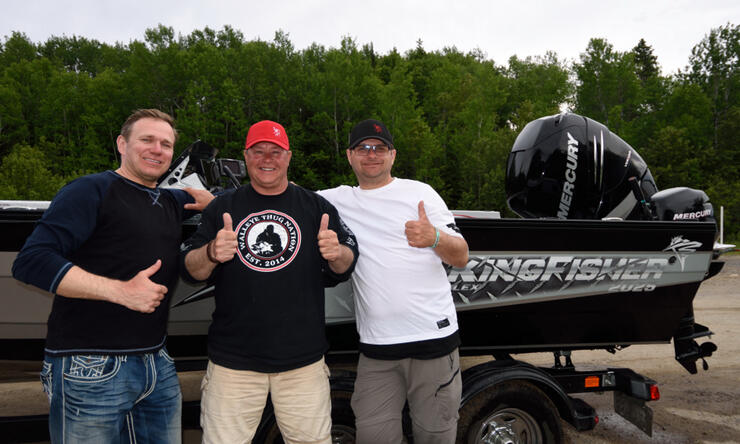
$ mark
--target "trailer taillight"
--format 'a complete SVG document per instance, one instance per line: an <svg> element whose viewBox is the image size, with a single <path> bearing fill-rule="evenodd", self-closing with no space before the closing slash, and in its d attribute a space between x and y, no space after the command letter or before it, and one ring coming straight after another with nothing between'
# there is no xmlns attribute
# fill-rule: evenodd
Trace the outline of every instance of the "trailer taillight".
<svg viewBox="0 0 740 444"><path fill-rule="evenodd" d="M650 400L652 401L656 401L660 399L660 393L657 384L650 384L649 386Z"/></svg>
<svg viewBox="0 0 740 444"><path fill-rule="evenodd" d="M584 387L587 388L598 388L600 385L600 378L597 376L589 376L584 379Z"/></svg>

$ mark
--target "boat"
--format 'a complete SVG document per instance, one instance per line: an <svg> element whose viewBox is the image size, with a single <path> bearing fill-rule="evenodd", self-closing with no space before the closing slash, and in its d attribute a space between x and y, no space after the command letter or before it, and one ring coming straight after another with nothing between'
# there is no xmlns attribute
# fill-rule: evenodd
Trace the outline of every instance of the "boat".
<svg viewBox="0 0 740 444"><path fill-rule="evenodd" d="M446 267L458 315L462 355L492 355L502 359L515 354L547 351L562 356L573 350L602 349L612 352L628 346L673 342L676 360L690 372L696 374L698 360L707 368L706 359L717 349L707 338L713 332L693 319L693 300L702 282L722 271L721 254L735 247L717 243L717 228L711 203L703 191L682 187L659 191L648 167L636 151L603 124L579 115L568 113L540 118L523 127L507 160L506 182L507 204L520 218L502 218L497 211L453 211L457 224L470 247L469 263L463 268ZM0 201L0 287L4 303L0 318L0 359L41 359L52 295L12 279L10 271L13 260L49 202ZM213 307L212 286L199 287L180 282L171 303L168 349L177 360L200 359L206 354L206 336ZM238 184L247 175L242 161L216 158L217 150L199 140L182 152L159 182L162 187L203 186L215 192ZM330 347L328 359L351 359L358 354L351 283L346 282L326 291L326 326ZM183 238L192 234L197 226L197 216L183 223Z"/></svg>

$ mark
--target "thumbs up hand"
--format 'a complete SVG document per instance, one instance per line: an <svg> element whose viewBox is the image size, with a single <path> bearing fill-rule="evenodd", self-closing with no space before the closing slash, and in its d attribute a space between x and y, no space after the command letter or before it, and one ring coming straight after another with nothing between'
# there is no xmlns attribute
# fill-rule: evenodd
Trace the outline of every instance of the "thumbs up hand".
<svg viewBox="0 0 740 444"><path fill-rule="evenodd" d="M152 313L161 302L167 292L167 287L153 282L150 278L159 271L163 262L158 259L155 263L147 268L142 270L131 279L122 283L121 288L121 297L115 300L115 302L125 306L129 309L145 313Z"/></svg>
<svg viewBox="0 0 740 444"><path fill-rule="evenodd" d="M431 247L435 244L437 232L435 227L430 222L425 212L424 202L420 201L418 205L418 219L407 221L405 225L405 232L409 246L421 248Z"/></svg>
<svg viewBox="0 0 740 444"><path fill-rule="evenodd" d="M233 229L233 225L231 217L229 213L223 213L223 228L218 231L216 237L207 246L208 256L218 262L223 263L232 259L237 250L237 236Z"/></svg>
<svg viewBox="0 0 740 444"><path fill-rule="evenodd" d="M329 215L325 213L322 216L317 237L318 241L319 251L323 258L329 262L335 262L340 256L340 246L336 232L332 230L328 229L329 219Z"/></svg>

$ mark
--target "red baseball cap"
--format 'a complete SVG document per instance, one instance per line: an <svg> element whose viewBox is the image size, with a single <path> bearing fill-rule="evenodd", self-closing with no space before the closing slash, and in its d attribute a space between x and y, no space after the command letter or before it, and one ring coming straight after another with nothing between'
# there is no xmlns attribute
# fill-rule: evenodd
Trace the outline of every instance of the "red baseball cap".
<svg viewBox="0 0 740 444"><path fill-rule="evenodd" d="M248 132L245 145L245 150L247 150L257 143L264 142L272 142L286 150L290 150L287 134L283 126L275 122L267 120L263 120L252 125Z"/></svg>

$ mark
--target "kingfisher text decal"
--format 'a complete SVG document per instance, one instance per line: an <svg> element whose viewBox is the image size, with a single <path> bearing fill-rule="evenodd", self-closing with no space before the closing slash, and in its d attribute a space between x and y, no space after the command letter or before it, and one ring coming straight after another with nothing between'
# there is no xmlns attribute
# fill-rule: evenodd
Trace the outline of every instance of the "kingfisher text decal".
<svg viewBox="0 0 740 444"><path fill-rule="evenodd" d="M567 219L573 196L574 186L576 179L576 171L578 163L577 154L578 156L578 142L568 131L567 133L568 140L566 168L565 175L565 181L563 184L563 190L561 196L557 217L561 219Z"/></svg>
<svg viewBox="0 0 740 444"><path fill-rule="evenodd" d="M703 244L678 235L670 238L669 245L660 252L644 253L601 254L589 253L540 255L534 254L508 255L504 254L472 255L465 269L446 268L454 301L459 307L474 304L486 304L502 302L513 303L520 300L564 298L587 294L631 292L652 292L659 286L668 286L692 281L696 275L704 276L706 260L697 258L690 264L690 256L697 254L707 255L711 252L699 252Z"/></svg>
<svg viewBox="0 0 740 444"><path fill-rule="evenodd" d="M238 224L236 229L238 245L237 254L242 263L251 269L262 272L270 272L282 269L290 263L296 256L300 248L301 240L300 229L293 218L282 212L271 210L266 210L261 212L250 214Z"/></svg>
<svg viewBox="0 0 740 444"><path fill-rule="evenodd" d="M584 291L584 287L599 286L599 291L616 292L639 291L648 292L654 290L670 263L669 257L605 257L561 255L530 257L472 256L466 269L448 269L448 277L455 302L467 304L476 299L497 300L534 294L540 295L547 293L553 295Z"/></svg>

